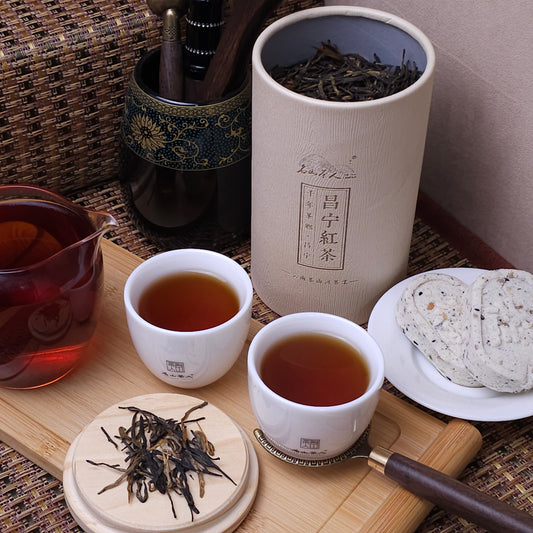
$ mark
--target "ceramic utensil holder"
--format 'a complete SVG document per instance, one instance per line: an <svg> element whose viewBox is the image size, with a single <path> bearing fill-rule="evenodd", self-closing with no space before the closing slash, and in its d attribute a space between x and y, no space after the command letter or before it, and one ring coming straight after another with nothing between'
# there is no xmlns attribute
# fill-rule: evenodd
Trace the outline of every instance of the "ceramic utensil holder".
<svg viewBox="0 0 533 533"><path fill-rule="evenodd" d="M219 101L200 105L169 100L158 96L159 49L145 55L137 64L126 94L121 127L122 157L121 180L125 184L135 210L142 218L143 226L152 231L159 231L167 235L204 224L232 233L248 233L250 224L250 201L251 97L250 80L236 91Z"/></svg>
<svg viewBox="0 0 533 533"><path fill-rule="evenodd" d="M300 311L318 311L336 314L360 323L366 322L374 304L385 291L405 276L423 157L432 89L435 59L433 47L425 35L411 24L393 15L376 10L345 6L332 6L304 10L280 19L263 31L254 45L252 64L252 194L251 273L254 286L261 299L279 315ZM291 65L314 56L317 47L328 40L337 45L341 53L357 53L371 60L376 53L383 64L400 65L402 61L414 63L423 74L414 84L396 94L376 100L350 103L321 100L295 93L275 81L268 72L276 65Z"/></svg>

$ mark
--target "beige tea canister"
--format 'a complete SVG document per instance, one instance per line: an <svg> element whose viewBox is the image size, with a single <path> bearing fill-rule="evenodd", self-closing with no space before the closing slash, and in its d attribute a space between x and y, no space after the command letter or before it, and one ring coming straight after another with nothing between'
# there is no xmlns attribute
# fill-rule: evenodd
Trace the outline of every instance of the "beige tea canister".
<svg viewBox="0 0 533 533"><path fill-rule="evenodd" d="M254 286L260 298L279 315L302 311L318 311L336 314L360 323L366 322L374 304L385 291L405 276L424 150L432 89L435 58L433 47L425 35L409 23L393 15L376 10L345 6L332 6L304 10L280 19L264 30L255 43L252 60L252 196L251 273ZM314 55L315 48L330 40L343 53L357 53L372 59L376 53L384 64L399 65L402 60L414 62L423 74L414 84L396 94L376 100L350 103L319 100L293 92L273 80L268 71L276 65L290 65Z"/></svg>

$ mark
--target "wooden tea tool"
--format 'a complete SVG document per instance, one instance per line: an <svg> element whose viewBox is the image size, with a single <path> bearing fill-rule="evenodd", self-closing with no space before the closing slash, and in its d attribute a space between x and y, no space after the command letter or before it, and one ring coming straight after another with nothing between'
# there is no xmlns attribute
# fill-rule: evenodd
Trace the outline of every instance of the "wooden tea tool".
<svg viewBox="0 0 533 533"><path fill-rule="evenodd" d="M186 35L183 53L185 94L186 102L199 102L196 92L197 87L200 87L208 69L211 59L214 55L220 38L223 21L223 0L189 0L189 7L186 16Z"/></svg>
<svg viewBox="0 0 533 533"><path fill-rule="evenodd" d="M196 88L196 95L199 102L205 102L212 101L221 97L236 84L239 79L244 77L243 72L257 33L269 12L278 4L281 0L234 0L232 8L232 12L226 23L214 56L211 60L207 73L200 87Z"/></svg>
<svg viewBox="0 0 533 533"><path fill-rule="evenodd" d="M271 454L283 461L294 465L308 467L321 467L335 464L354 458L362 458L367 460L369 466L393 480L413 494L428 501L449 512L462 517L494 533L531 533L533 529L533 516L506 504L457 480L419 462L380 446L372 447L369 442L370 427L368 427L354 445L345 452L333 458L310 460L291 457L271 444L260 429L255 429L254 434L259 443Z"/></svg>
<svg viewBox="0 0 533 533"><path fill-rule="evenodd" d="M148 6L155 15L162 16L163 22L161 50L159 72L159 92L160 96L176 101L180 101L183 97L183 65L181 45L179 41L179 15L186 10L187 0L147 0Z"/></svg>

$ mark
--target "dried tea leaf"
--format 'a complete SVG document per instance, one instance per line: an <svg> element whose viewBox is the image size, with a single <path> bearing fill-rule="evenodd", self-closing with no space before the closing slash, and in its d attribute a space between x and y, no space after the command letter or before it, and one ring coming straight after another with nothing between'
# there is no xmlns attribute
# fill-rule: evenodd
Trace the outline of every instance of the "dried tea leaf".
<svg viewBox="0 0 533 533"><path fill-rule="evenodd" d="M126 455L125 459L126 467L87 460L91 465L104 466L120 472L120 476L112 483L102 488L99 494L116 487L127 481L128 501L134 498L143 503L147 501L150 493L156 491L168 495L173 516L177 517L172 497L174 494L185 498L191 513L191 521L199 513L189 486L189 473L194 472L198 474L201 498L205 493L205 475L223 476L235 485L234 481L216 464L215 447L208 439L199 424L203 418L189 420L189 416L195 411L206 406L206 401L189 409L179 421L172 419L164 419L148 411L134 407L119 407L133 413L130 428L118 427L118 438ZM101 428L108 441L118 448L117 444L105 429ZM189 438L188 425L192 423L198 424L198 430L191 430L192 438Z"/></svg>
<svg viewBox="0 0 533 533"><path fill-rule="evenodd" d="M288 89L300 94L321 100L351 102L373 100L392 95L405 89L417 81L422 74L415 64L411 66L409 61L405 62L405 50L403 51L401 64L397 66L383 64L376 54L372 62L357 54L343 54L339 52L337 46L328 41L319 48L312 59L304 61L288 66L276 66L270 71L271 76L279 83Z"/></svg>

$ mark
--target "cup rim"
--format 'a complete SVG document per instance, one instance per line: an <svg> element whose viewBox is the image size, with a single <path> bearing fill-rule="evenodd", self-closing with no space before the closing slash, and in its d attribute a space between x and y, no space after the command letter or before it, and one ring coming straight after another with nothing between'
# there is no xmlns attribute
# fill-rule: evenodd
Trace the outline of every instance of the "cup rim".
<svg viewBox="0 0 533 533"><path fill-rule="evenodd" d="M404 98L424 87L434 74L435 66L435 50L429 38L415 25L396 15L383 11L371 8L346 5L334 5L332 6L321 6L305 9L285 16L275 21L261 32L256 40L252 52L252 62L259 76L268 82L274 90L278 91L286 96L305 102L315 102L315 104L332 108L346 109L350 107L367 108L378 106ZM287 27L308 19L324 18L332 16L361 17L375 20L402 30L415 40L422 48L426 56L427 63L423 73L415 83L397 93L381 98L373 100L352 102L342 102L326 100L320 100L292 91L274 80L264 66L261 55L270 38Z"/></svg>
<svg viewBox="0 0 533 533"><path fill-rule="evenodd" d="M201 334L209 334L224 328L231 327L232 324L242 319L243 315L247 315L251 307L253 296L253 290L251 281L245 269L235 261L221 253L210 250L195 248L185 248L162 252L151 257L140 264L131 272L126 281L124 288L124 301L126 309L126 313L145 326L154 331L175 337L186 337ZM183 331L171 330L157 326L141 317L132 302L131 293L133 285L146 269L148 263L152 264L157 261L161 261L162 256L170 257L178 255L183 256L198 254L214 257L225 262L239 274L245 286L245 297L239 308L238 312L228 320L216 326L206 329L190 331ZM145 284L144 289L151 283L159 278L155 277ZM189 270L194 272L194 267ZM212 276L217 274L211 272Z"/></svg>
<svg viewBox="0 0 533 533"><path fill-rule="evenodd" d="M287 406L296 407L301 410L317 413L322 412L337 412L340 410L349 410L355 406L364 402L382 388L384 381L384 358L381 350L379 346L372 336L362 327L348 319L328 313L318 312L296 312L281 317L274 320L263 327L254 337L249 346L247 359L249 375L258 386L272 396L281 403ZM282 323L295 319L295 318L303 320L311 318L325 318L329 320L333 319L337 322L342 322L354 328L367 337L375 352L379 354L378 361L377 374L374 381L366 390L362 395L348 402L327 406L316 406L295 402L284 397L276 393L264 383L259 373L254 355L255 344L272 329L277 327Z"/></svg>

